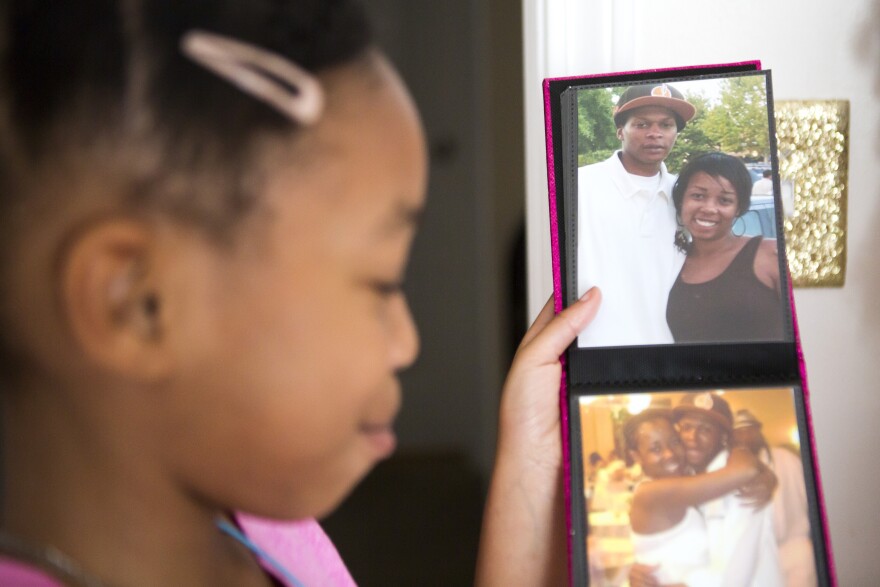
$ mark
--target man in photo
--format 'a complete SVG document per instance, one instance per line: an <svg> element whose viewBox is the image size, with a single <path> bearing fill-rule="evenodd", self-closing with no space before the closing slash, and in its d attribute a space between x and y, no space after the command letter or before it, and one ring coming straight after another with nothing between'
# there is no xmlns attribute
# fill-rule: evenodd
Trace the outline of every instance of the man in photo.
<svg viewBox="0 0 880 587"><path fill-rule="evenodd" d="M752 192L752 196L772 196L773 192L772 171L768 169L763 171L762 178L753 183Z"/></svg>
<svg viewBox="0 0 880 587"><path fill-rule="evenodd" d="M649 84L628 87L621 95L613 111L613 117L621 147L608 160L578 168L578 222L577 269L579 294L596 285L603 291L603 303L592 323L579 336L579 346L586 347L668 344L674 342L665 318L668 293L683 263L683 255L673 244L677 226L672 199L672 188L676 177L668 172L664 163L675 142L677 135L694 116L695 109L678 90L667 84Z"/></svg>
<svg viewBox="0 0 880 587"><path fill-rule="evenodd" d="M697 506L705 521L711 568L732 569L741 577L744 570L750 570L751 579L741 585L753 587L780 587L784 584L773 527L772 512L768 506L776 486L776 478L766 467L764 473L748 487ZM733 429L733 416L728 403L720 395L712 393L694 393L685 395L673 410L673 415L684 450L686 462L694 474L710 473L724 468L729 456L728 447ZM654 576L652 566L635 564L630 572L631 587L657 587L659 583Z"/></svg>
<svg viewBox="0 0 880 587"><path fill-rule="evenodd" d="M817 583L815 562L809 517L803 463L797 454L783 447L769 446L762 432L762 423L747 409L737 410L734 420L733 433L733 445L747 448L773 470L778 480L779 486L773 497L772 503L774 532L779 550L779 557L786 587L814 587Z"/></svg>
<svg viewBox="0 0 880 587"><path fill-rule="evenodd" d="M751 585L767 587L784 585L772 525L772 510L766 506L772 497L777 479L767 470L769 478L755 484L751 491L742 491L702 505L700 509L704 516L708 530L710 554L716 565L721 561L729 565L749 564L754 556L755 573ZM685 449L686 460L695 473L712 472L724 467L729 455L727 447L732 440L733 418L729 405L722 396L711 393L686 394L674 409L679 434ZM757 549L748 547L757 545Z"/></svg>

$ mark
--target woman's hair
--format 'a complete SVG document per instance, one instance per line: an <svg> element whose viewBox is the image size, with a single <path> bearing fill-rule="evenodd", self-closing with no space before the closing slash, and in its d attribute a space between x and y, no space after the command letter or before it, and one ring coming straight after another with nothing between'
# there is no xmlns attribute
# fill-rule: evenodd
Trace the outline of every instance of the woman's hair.
<svg viewBox="0 0 880 587"><path fill-rule="evenodd" d="M750 207L753 182L748 170L739 158L720 152L710 152L698 156L686 164L680 173L672 189L672 197L677 215L680 217L684 195L690 181L695 174L703 172L714 178L722 177L728 180L734 188L737 198L737 217L742 216ZM681 230L676 235L675 241L677 246L686 252L690 245Z"/></svg>
<svg viewBox="0 0 880 587"><path fill-rule="evenodd" d="M660 408L649 408L629 418L625 423L623 429L625 443L628 452L631 451L638 452L638 431L642 424L646 422L660 420L665 420L673 426L673 415L671 410Z"/></svg>
<svg viewBox="0 0 880 587"><path fill-rule="evenodd" d="M297 123L186 57L181 50L181 36L197 28L271 51L313 73L362 59L371 42L364 9L358 0L0 0L0 219L1 251L21 236L9 213L37 200L44 203L41 209L63 209L64 199L89 197L89 190L57 189L85 178L114 196L114 206L159 212L203 230L208 235L226 241L232 229L255 205L265 167L256 163L267 145L296 137ZM0 376L11 363L8 342L0 347ZM0 283L0 307L5 306L6 290ZM3 279L11 261L5 260L0 268Z"/></svg>

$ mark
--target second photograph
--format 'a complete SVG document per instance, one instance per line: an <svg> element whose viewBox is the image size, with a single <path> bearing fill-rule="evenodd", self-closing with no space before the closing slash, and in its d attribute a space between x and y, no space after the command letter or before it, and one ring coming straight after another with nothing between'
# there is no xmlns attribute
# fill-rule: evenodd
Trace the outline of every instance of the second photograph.
<svg viewBox="0 0 880 587"><path fill-rule="evenodd" d="M798 422L794 388L785 387L581 396L578 400L583 470L582 484L587 538L585 548L591 586L688 585L737 585L809 587L817 585L817 569L811 520L815 518L807 488L810 477L804 466L801 445L804 436Z"/></svg>

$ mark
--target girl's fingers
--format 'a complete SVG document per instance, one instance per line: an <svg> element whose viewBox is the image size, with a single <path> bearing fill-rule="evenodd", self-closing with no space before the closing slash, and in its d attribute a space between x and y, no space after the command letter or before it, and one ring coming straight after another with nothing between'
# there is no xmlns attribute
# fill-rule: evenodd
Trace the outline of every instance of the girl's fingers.
<svg viewBox="0 0 880 587"><path fill-rule="evenodd" d="M540 362L556 362L559 357L577 336L589 323L593 318L598 310L601 300L601 293L598 288L594 287L589 290L576 302L553 317L552 298L545 306L524 338L521 348L534 355L534 358Z"/></svg>

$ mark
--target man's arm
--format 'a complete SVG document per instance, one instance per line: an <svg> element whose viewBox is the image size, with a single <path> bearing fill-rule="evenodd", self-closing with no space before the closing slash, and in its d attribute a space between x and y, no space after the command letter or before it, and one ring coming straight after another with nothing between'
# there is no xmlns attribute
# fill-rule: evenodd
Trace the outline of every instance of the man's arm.
<svg viewBox="0 0 880 587"><path fill-rule="evenodd" d="M741 487L737 494L746 506L750 507L756 510L760 510L769 504L778 485L778 481L774 472L762 462L760 468L758 475L748 483Z"/></svg>

